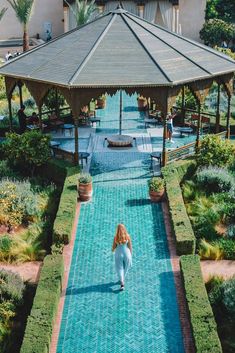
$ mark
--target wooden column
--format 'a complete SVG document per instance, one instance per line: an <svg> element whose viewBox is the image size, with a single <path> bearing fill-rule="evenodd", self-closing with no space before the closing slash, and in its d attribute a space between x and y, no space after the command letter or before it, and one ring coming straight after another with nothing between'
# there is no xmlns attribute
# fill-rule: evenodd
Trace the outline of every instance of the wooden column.
<svg viewBox="0 0 235 353"><path fill-rule="evenodd" d="M12 109L11 96L8 97L8 101L9 117L9 128L11 132L13 129Z"/></svg>
<svg viewBox="0 0 235 353"><path fill-rule="evenodd" d="M200 140L200 136L201 120L201 103L198 103L198 119L197 130L196 143L195 148L196 152L198 151L199 147Z"/></svg>
<svg viewBox="0 0 235 353"><path fill-rule="evenodd" d="M167 163L167 154L166 147L167 131L167 123L166 116L164 113L163 122L163 143L162 160L162 164L164 167Z"/></svg>
<svg viewBox="0 0 235 353"><path fill-rule="evenodd" d="M229 139L230 137L230 125L231 109L231 97L232 96L228 95L228 104L227 113L226 128L226 138Z"/></svg>
<svg viewBox="0 0 235 353"><path fill-rule="evenodd" d="M181 109L181 121L183 124L184 126L185 116L185 88L183 85L182 90L182 94Z"/></svg>
<svg viewBox="0 0 235 353"><path fill-rule="evenodd" d="M220 84L218 84L217 100L217 104L216 117L216 121L215 132L218 133L220 132L220 87L221 89Z"/></svg>
<svg viewBox="0 0 235 353"><path fill-rule="evenodd" d="M74 159L74 163L75 165L79 165L79 152L78 135L78 117L76 116L74 116L74 124L75 128L74 132L75 142L75 148Z"/></svg>
<svg viewBox="0 0 235 353"><path fill-rule="evenodd" d="M23 103L22 87L23 86L22 82L18 82L19 94L20 102L20 106L22 109Z"/></svg>
<svg viewBox="0 0 235 353"><path fill-rule="evenodd" d="M55 111L56 115L59 119L60 116L60 113L58 101L58 90L59 89L55 88L55 100L56 98Z"/></svg>

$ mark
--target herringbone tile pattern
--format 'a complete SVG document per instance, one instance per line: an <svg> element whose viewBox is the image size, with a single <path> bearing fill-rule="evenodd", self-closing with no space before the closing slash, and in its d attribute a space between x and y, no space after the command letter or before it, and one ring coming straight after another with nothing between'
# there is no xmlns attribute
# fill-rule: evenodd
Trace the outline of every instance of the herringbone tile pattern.
<svg viewBox="0 0 235 353"><path fill-rule="evenodd" d="M94 154L92 164L94 193L92 203L82 204L75 243L58 344L57 353L172 353L180 353L184 352L174 281L167 244L164 222L161 207L157 204L151 204L148 199L147 188L147 179L149 175L149 161L144 153L109 153ZM120 292L114 267L114 259L111 248L116 225L121 222L125 224L132 238L133 244L133 265L126 280L126 288L125 292Z"/></svg>

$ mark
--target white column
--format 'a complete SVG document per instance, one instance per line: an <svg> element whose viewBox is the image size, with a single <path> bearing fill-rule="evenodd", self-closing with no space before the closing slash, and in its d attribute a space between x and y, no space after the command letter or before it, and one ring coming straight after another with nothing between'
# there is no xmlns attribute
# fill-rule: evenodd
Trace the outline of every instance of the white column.
<svg viewBox="0 0 235 353"><path fill-rule="evenodd" d="M176 14L176 10L174 5L172 8L172 31L175 32L175 26Z"/></svg>
<svg viewBox="0 0 235 353"><path fill-rule="evenodd" d="M175 32L178 33L179 33L179 8L177 5L176 10L176 27Z"/></svg>
<svg viewBox="0 0 235 353"><path fill-rule="evenodd" d="M63 9L64 13L64 32L70 31L69 30L69 9L68 7L64 7Z"/></svg>
<svg viewBox="0 0 235 353"><path fill-rule="evenodd" d="M139 17L143 18L144 16L144 5L138 5L138 13Z"/></svg>

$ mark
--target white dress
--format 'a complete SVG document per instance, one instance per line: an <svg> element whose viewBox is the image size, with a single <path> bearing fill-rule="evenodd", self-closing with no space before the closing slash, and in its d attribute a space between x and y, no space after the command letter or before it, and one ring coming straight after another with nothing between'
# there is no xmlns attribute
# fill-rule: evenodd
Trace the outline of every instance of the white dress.
<svg viewBox="0 0 235 353"><path fill-rule="evenodd" d="M121 282L124 282L125 277L129 269L131 268L132 264L132 256L129 248L128 247L128 241L125 243L121 244L117 244L117 246L115 252L115 265L116 271Z"/></svg>

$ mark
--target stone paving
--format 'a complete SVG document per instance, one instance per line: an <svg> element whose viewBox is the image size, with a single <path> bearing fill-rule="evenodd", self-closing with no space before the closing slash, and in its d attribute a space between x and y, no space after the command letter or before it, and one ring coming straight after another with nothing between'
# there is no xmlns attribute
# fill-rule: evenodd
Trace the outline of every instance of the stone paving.
<svg viewBox="0 0 235 353"><path fill-rule="evenodd" d="M56 353L85 352L89 353L110 352L122 353L137 352L182 353L184 349L173 275L167 243L164 221L161 206L157 204L150 204L147 193L147 178L149 178L149 163L147 154L135 152L121 152L117 153L97 153L93 155L92 167L94 194L92 202L82 205L79 219L66 295L59 339ZM123 222L132 236L134 249L133 258L133 267L128 275L125 293L120 293L114 268L114 260L111 250L112 242L116 226L119 222Z"/></svg>

